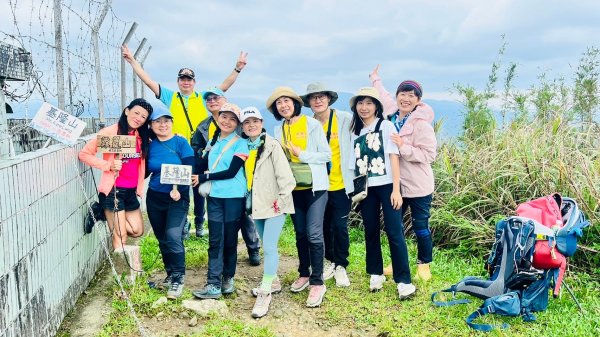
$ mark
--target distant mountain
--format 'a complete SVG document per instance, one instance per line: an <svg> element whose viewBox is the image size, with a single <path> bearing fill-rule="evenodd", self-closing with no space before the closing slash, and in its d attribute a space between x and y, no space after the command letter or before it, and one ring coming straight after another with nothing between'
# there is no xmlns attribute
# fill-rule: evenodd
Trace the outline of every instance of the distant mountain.
<svg viewBox="0 0 600 337"><path fill-rule="evenodd" d="M464 118L461 112L464 107L459 102L444 100L435 100L425 99L424 101L433 107L435 114L435 121L444 120L438 136L439 139L445 139L455 137L459 134L462 124ZM265 104L266 98L263 100L245 98L230 100L242 108L252 106L259 108L264 119L265 128L271 135L276 125L281 125L274 118L272 114L266 109ZM33 118L42 103L40 100L33 100L27 104L21 103L10 103L14 111L14 114L7 114L7 118ZM353 94L345 92L338 92L338 99L332 106L337 109L350 112L349 101ZM107 117L116 117L121 113L117 103L113 103L107 102ZM96 117L98 113L89 109L91 108L87 106L81 117ZM312 116L312 111L308 108L303 108L302 112L307 115ZM152 104L161 104L159 101L153 98L149 98Z"/></svg>
<svg viewBox="0 0 600 337"><path fill-rule="evenodd" d="M461 111L463 107L459 102L443 100L432 100L427 99L423 100L432 107L435 113L435 121L443 120L443 122L440 133L438 136L441 139L456 137L459 133L462 126L463 118ZM265 100L241 99L236 101L241 107L252 106L259 108L263 117L266 130L272 135L275 126L281 124L275 120L272 114L265 108ZM345 92L338 92L338 100L331 106L337 109L350 112L349 101L353 94ZM308 108L302 108L303 113L312 116L312 111Z"/></svg>

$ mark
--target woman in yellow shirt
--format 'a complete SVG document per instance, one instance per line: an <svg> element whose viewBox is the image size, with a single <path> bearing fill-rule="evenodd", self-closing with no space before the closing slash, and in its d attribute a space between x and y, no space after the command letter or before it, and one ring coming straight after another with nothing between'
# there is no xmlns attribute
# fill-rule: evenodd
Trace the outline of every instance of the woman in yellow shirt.
<svg viewBox="0 0 600 337"><path fill-rule="evenodd" d="M289 289L293 292L299 292L310 286L309 295L306 302L307 307L316 307L321 305L326 289L323 280L324 240L323 235L323 219L328 196L329 182L326 165L331 159L331 151L320 123L314 119L300 113L303 101L290 87L277 87L267 101L267 107L277 121L283 121L281 125L275 128L275 138L282 143L287 154L289 162L304 163L310 170L310 186L296 187L292 193L295 210L295 214L291 215L296 235L296 243L299 259L299 277Z"/></svg>

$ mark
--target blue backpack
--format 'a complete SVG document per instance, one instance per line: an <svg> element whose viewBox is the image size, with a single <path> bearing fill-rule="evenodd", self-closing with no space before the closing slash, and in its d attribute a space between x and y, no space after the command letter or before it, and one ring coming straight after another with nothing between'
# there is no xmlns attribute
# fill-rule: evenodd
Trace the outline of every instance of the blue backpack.
<svg viewBox="0 0 600 337"><path fill-rule="evenodd" d="M538 269L533 266L533 259L535 252L535 245L538 240L555 240L558 251L566 256L572 256L577 248L577 238L581 237L583 229L589 225L584 216L573 199L563 198L561 208L564 226L556 231L548 231L548 228L531 219L514 216L496 222L495 241L485 265L489 275L487 279L469 276L441 292L452 293L453 300L446 302L436 301L437 292L432 294L432 302L437 306L449 306L457 304L470 303L469 299L455 299L456 292L463 292L481 299L485 300L482 306L467 318L467 324L474 329L484 331L491 331L494 327L490 325L471 323L475 318L491 313L512 316L522 315L524 321L535 321L536 317L533 312L545 311L548 305L549 293L552 284L560 281L557 269ZM508 328L507 323L500 328Z"/></svg>

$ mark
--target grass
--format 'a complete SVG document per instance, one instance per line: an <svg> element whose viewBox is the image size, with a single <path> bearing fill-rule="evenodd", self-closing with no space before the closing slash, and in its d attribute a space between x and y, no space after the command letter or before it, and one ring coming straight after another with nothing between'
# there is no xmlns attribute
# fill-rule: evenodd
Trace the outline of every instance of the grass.
<svg viewBox="0 0 600 337"><path fill-rule="evenodd" d="M333 281L328 281L329 289L325 306L326 318L336 325L344 325L360 330L370 329L381 334L387 333L391 336L463 336L467 334L477 334L466 326L464 319L480 305L482 301L465 295L458 296L472 299L472 303L450 307L433 307L430 297L432 293L443 289L467 276L484 276L483 258L479 256L468 258L457 258L453 250L435 250L432 267L433 279L428 283L416 283L419 292L412 300L399 302L394 283L388 280L381 292L370 294L365 291L369 280L364 270L365 266L364 259L365 250L363 242L355 241L351 245L350 265L348 269L352 283L350 289L336 288ZM490 315L478 321L495 324L506 322L512 326L509 330L493 332L498 335L525 336L537 335L542 336L560 335L569 336L600 335L600 301L600 284L592 279L586 274L569 274L567 281L576 293L584 308L586 315L580 316L575 303L565 291L560 298L551 300L547 311L537 314L537 322L527 323L518 318L509 318ZM409 256L416 256L416 246L409 243ZM361 234L355 229L351 236L356 238ZM417 266L411 261L413 276ZM387 243L382 250L387 253Z"/></svg>
<svg viewBox="0 0 600 337"><path fill-rule="evenodd" d="M356 330L381 336L445 336L484 335L470 330L463 320L480 305L481 301L465 295L458 295L472 299L472 303L443 308L433 307L430 298L432 293L443 289L469 275L484 276L483 257L478 254L467 255L463 252L457 254L455 249L434 250L433 280L427 284L417 283L418 293L412 300L399 302L394 282L388 279L382 291L370 294L367 290L369 279L365 272L365 252L363 232L353 227L350 231L351 243L348 272L352 283L349 288L337 288L333 280L327 281L328 292L321 310L317 312L318 319L328 326L342 327L349 331ZM600 335L600 282L587 274L570 272L566 280L577 296L585 311L584 316L579 313L576 305L566 291L557 299L550 299L548 310L537 314L537 321L532 323L523 322L520 318L511 318L489 315L477 321L494 324L509 323L510 329L493 331L490 336L549 336L553 335L570 336ZM179 317L185 309L180 305L182 300L192 298L190 291L186 289L181 299L164 304L158 308L152 308L152 303L165 294L161 291L147 287L145 277L141 277L134 285L130 285L128 291L139 316L153 317L161 310L166 317ZM191 336L249 336L266 337L275 335L268 329L230 317L203 318L203 330ZM114 288L111 291L113 310L109 321L98 336L136 336L136 327L125 302ZM188 268L205 268L207 240L193 238L186 242ZM159 258L153 266L148 265L156 258L157 242L151 235L141 241L142 256L145 268L159 270L163 268ZM284 229L280 244L282 254L296 256L293 227L288 220ZM298 276L295 270L281 271L282 282L289 284ZM284 296L288 296L300 305L304 304L306 294L294 294L284 291ZM390 262L387 239L382 235L382 248L386 265ZM416 257L416 246L409 240L409 256ZM236 297L225 299L228 306L236 306ZM414 275L416 266L412 257L411 266Z"/></svg>

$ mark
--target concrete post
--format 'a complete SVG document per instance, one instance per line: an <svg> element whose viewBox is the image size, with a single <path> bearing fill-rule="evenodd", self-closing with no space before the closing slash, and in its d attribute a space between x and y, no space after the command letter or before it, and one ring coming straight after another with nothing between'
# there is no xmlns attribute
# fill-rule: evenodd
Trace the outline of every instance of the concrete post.
<svg viewBox="0 0 600 337"><path fill-rule="evenodd" d="M126 65L126 62L122 56L121 59L121 105L120 109L122 109L127 106L126 95L126 73L125 69ZM122 43L122 45L124 45L128 43L138 25L135 21L133 24Z"/></svg>
<svg viewBox="0 0 600 337"><path fill-rule="evenodd" d="M54 15L55 37L56 72L57 88L58 103L58 107L63 110L65 109L65 90L63 49L62 44L62 9L61 0L54 0Z"/></svg>
<svg viewBox="0 0 600 337"><path fill-rule="evenodd" d="M137 98L137 76L133 71L132 75L133 89L133 97L131 98ZM140 44L134 53L133 57L137 60L139 54L143 48L147 40L146 38L143 38Z"/></svg>
<svg viewBox="0 0 600 337"><path fill-rule="evenodd" d="M5 83L3 79L0 79L0 159L10 157L11 153L10 147L11 149L12 138L8 131L8 127L6 111L5 106L5 97L4 92L2 89Z"/></svg>
<svg viewBox="0 0 600 337"><path fill-rule="evenodd" d="M144 66L145 59L146 59L149 53L152 48L152 46L150 46L146 51L139 61L141 67L143 68ZM146 87L142 82L140 85L140 96L141 98L145 98L145 93Z"/></svg>
<svg viewBox="0 0 600 337"><path fill-rule="evenodd" d="M99 127L101 128L105 127L104 105L104 97L102 84L102 80L99 47L99 31L102 23L111 5L112 0L108 0L104 5L100 14L97 18L92 29L92 42L94 55L95 69L96 80L97 94L99 117Z"/></svg>

